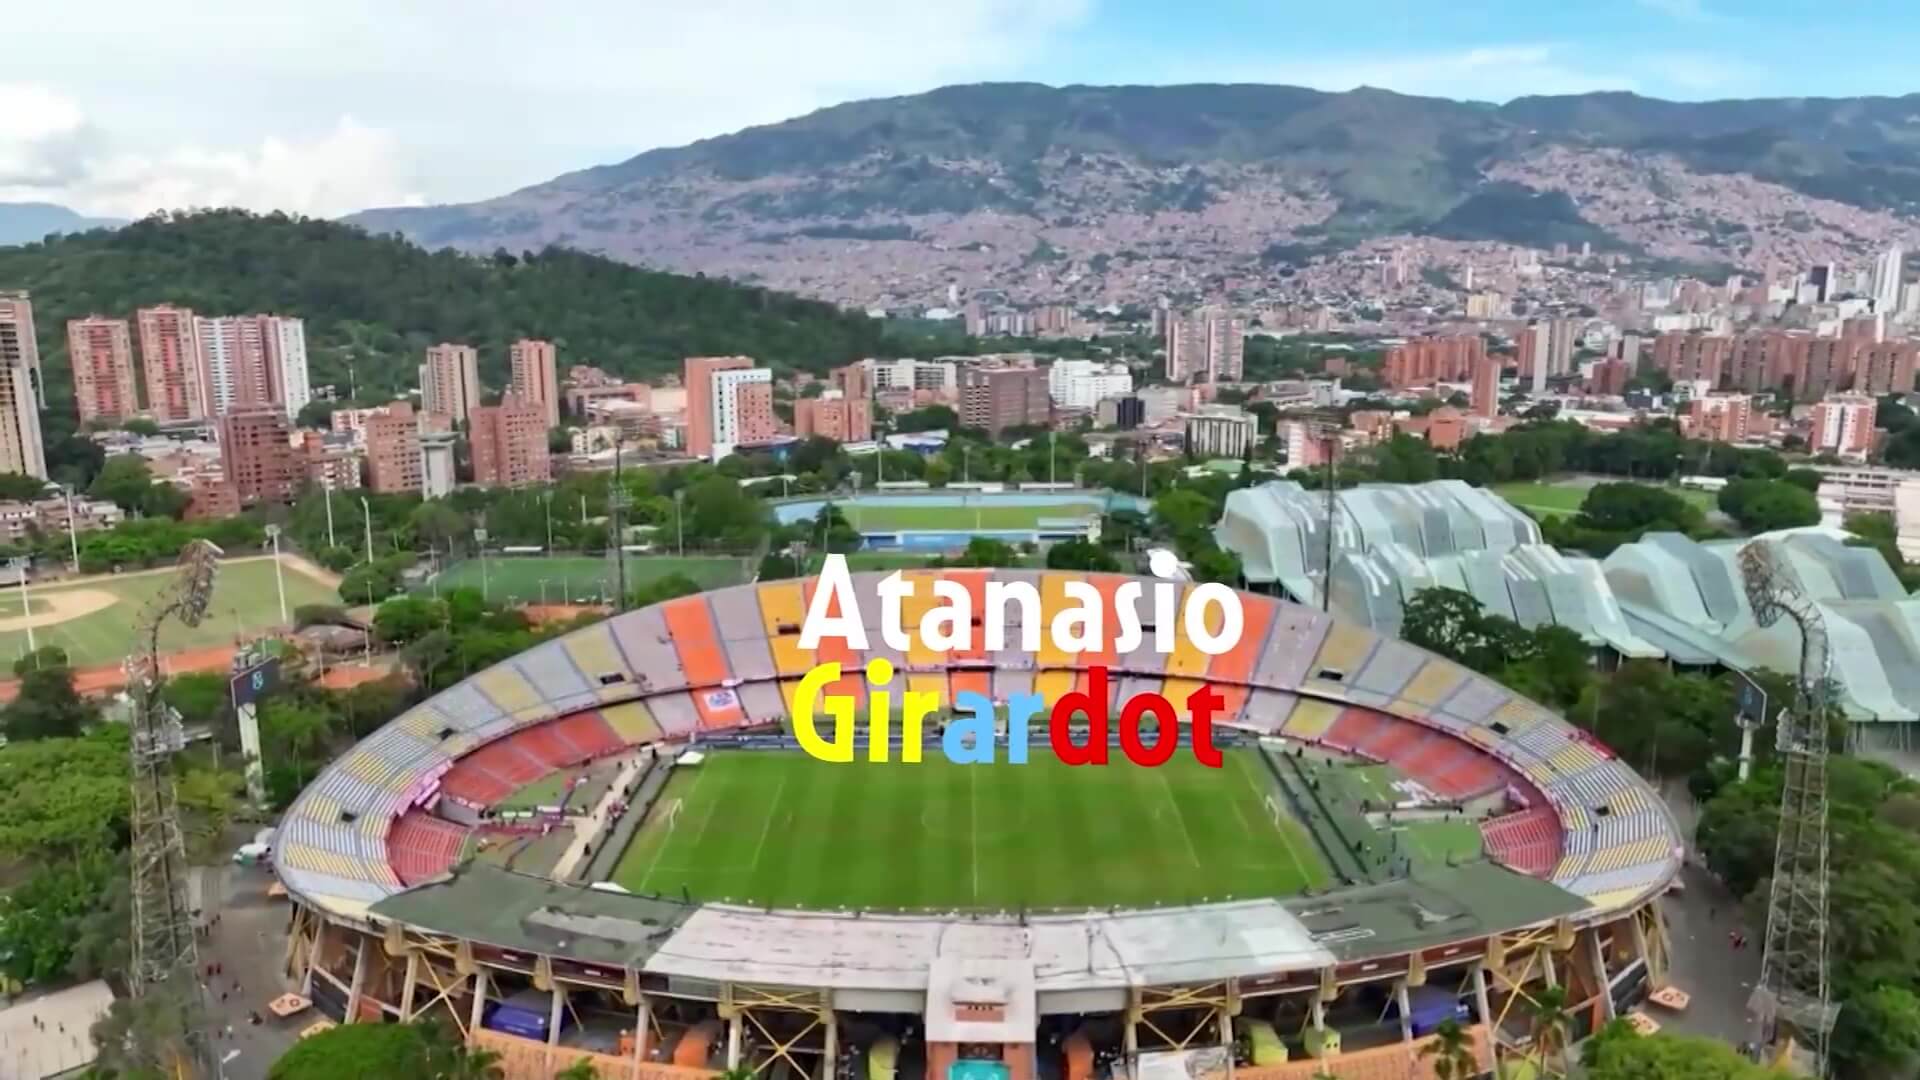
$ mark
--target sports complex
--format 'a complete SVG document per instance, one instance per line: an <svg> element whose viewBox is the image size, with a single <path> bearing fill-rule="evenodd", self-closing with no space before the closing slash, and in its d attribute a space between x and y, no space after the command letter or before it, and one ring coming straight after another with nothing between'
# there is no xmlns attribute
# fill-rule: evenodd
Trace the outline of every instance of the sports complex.
<svg viewBox="0 0 1920 1080"><path fill-rule="evenodd" d="M316 1007L338 1022L440 1018L501 1056L507 1077L543 1078L586 1057L607 1077L706 1078L732 1066L779 1078L1080 1080L1106 1074L1408 1080L1436 1075L1423 1051L1441 1020L1458 1020L1482 1065L1522 1076L1537 989L1564 987L1576 1039L1665 984L1668 950L1659 903L1679 867L1680 833L1661 799L1602 745L1498 684L1392 638L1265 595L1243 594L1245 632L1228 652L1207 656L1178 628L1171 652L1114 648L1115 618L1100 652L989 650L977 619L964 649L935 653L915 632L937 576L961 585L981 612L989 578L1033 582L1045 621L1070 605L1067 582L1089 581L1111 609L1124 576L1040 571L910 570L909 649L798 643L813 580L737 584L630 611L546 642L416 706L333 762L286 812L275 843L274 868L296 904L286 963ZM1221 769L1179 751L1165 767L1061 765L1038 737L1025 767L951 765L931 743L924 761L832 765L800 753L788 726L796 683L814 665L838 660L847 674L830 692L866 699L860 665L876 656L897 668L891 687L989 696L1086 692L1089 667L1106 667L1114 704L1146 691L1180 702L1205 684L1226 698L1215 725ZM879 626L878 573L853 576L865 624Z"/></svg>

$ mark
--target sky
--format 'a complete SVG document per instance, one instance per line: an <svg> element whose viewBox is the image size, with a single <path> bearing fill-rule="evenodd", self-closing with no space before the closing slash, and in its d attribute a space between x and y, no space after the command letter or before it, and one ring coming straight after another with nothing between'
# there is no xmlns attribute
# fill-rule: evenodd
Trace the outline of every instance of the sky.
<svg viewBox="0 0 1920 1080"><path fill-rule="evenodd" d="M145 0L65 0L11 6L0 68L0 201L53 201L90 214L133 217L161 209L232 205L332 217L368 207L479 200L580 169L861 98L913 93L952 83L1019 80L1053 83L1269 82L1343 91L1363 84L1407 93L1489 100L1609 89L1678 99L1920 92L1920 26L1907 1L1853 0L1840 4L1777 0L1536 0L1449 4L1387 0L920 0L566 0L563 19L505 0L207 0L165 5Z"/></svg>

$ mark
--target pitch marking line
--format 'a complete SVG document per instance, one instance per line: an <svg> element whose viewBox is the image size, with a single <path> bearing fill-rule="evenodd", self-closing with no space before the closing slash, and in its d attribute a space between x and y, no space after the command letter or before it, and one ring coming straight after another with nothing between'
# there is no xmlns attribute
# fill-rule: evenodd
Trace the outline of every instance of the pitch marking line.
<svg viewBox="0 0 1920 1080"><path fill-rule="evenodd" d="M971 880L971 899L977 906L979 891L979 871L977 813L977 783L975 770L978 766L968 767L969 783L969 821Z"/></svg>
<svg viewBox="0 0 1920 1080"><path fill-rule="evenodd" d="M674 839L674 831L668 827L666 834L641 880L641 892L650 891L651 878L665 852ZM679 801L682 806L692 801L693 796L703 783L708 771L702 770L696 777L691 788Z"/></svg>
<svg viewBox="0 0 1920 1080"><path fill-rule="evenodd" d="M1200 868L1202 864L1190 831L1186 823L1173 788L1164 771L1156 769L1155 773L1165 789L1168 797L1168 804L1179 824L1181 834L1191 859L1196 869Z"/></svg>
<svg viewBox="0 0 1920 1080"><path fill-rule="evenodd" d="M751 866L758 866L762 852L782 797L787 777L784 772L776 786L773 798L769 803L762 831L749 864Z"/></svg>

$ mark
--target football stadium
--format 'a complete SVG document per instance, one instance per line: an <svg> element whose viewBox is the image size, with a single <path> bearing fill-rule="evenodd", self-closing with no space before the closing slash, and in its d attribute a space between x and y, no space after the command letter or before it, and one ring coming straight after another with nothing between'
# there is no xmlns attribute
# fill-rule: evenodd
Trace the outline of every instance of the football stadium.
<svg viewBox="0 0 1920 1080"><path fill-rule="evenodd" d="M1124 575L945 569L910 572L909 649L799 645L813 580L736 585L626 612L541 644L416 706L332 763L288 809L275 842L274 867L295 904L287 967L333 1021L439 1020L499 1055L507 1077L543 1079L586 1058L606 1077L695 1080L735 1068L785 1080L1083 1080L1108 1074L1411 1080L1436 1076L1435 1027L1455 1020L1482 1068L1523 1076L1539 989L1562 987L1576 1039L1665 985L1669 952L1659 903L1679 867L1681 836L1662 800L1604 747L1542 708L1451 662L1309 608L1243 592L1244 634L1228 651L1208 656L1177 626L1171 651L1116 649L1113 617L1101 652L989 650L977 617L965 648L936 654L914 633L938 576L962 586L981 612L989 577L1035 584L1045 621L1071 604L1065 585L1086 580L1111 608ZM1037 730L1026 766L953 765L940 754L938 714L922 762L830 764L801 753L788 723L797 682L815 664L840 661L846 674L832 692L864 697L859 665L879 656L896 667L892 688L1054 699L1089 688L1088 668L1106 667L1114 704L1148 691L1179 703L1204 684L1226 699L1213 730L1219 769L1182 750L1162 767L1063 765ZM864 622L880 625L879 574L853 575Z"/></svg>

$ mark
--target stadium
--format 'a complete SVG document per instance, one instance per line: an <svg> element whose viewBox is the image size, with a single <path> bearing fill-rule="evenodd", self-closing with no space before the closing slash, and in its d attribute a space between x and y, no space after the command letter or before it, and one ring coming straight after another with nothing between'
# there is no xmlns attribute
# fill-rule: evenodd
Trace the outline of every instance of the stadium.
<svg viewBox="0 0 1920 1080"><path fill-rule="evenodd" d="M1209 657L1178 631L1173 651L1085 652L907 648L799 647L813 581L773 581L718 589L627 612L541 644L416 706L333 762L288 809L275 841L274 868L295 903L287 969L332 1020L441 1020L500 1055L507 1077L546 1078L586 1057L604 1077L697 1078L735 1067L772 1077L1082 1079L1121 1070L1302 1080L1326 1070L1346 1080L1433 1077L1435 1026L1456 1019L1481 1066L1523 1076L1539 987L1562 987L1576 1039L1665 984L1668 951L1659 900L1679 869L1680 833L1661 799L1601 744L1497 684L1399 641L1270 597L1242 593L1246 628L1237 646ZM1060 698L1106 666L1116 702L1149 690L1179 701L1204 683L1225 696L1219 770L1179 753L1168 766L979 768L946 763L829 765L798 753L786 727L795 683L818 662L858 663L884 655L909 689ZM1044 620L1068 605L1066 582L1089 580L1110 605L1125 576L953 569L920 571L905 623L916 627L936 575L961 584L981 611L988 577L1036 584ZM879 626L878 574L854 575L865 622Z"/></svg>

